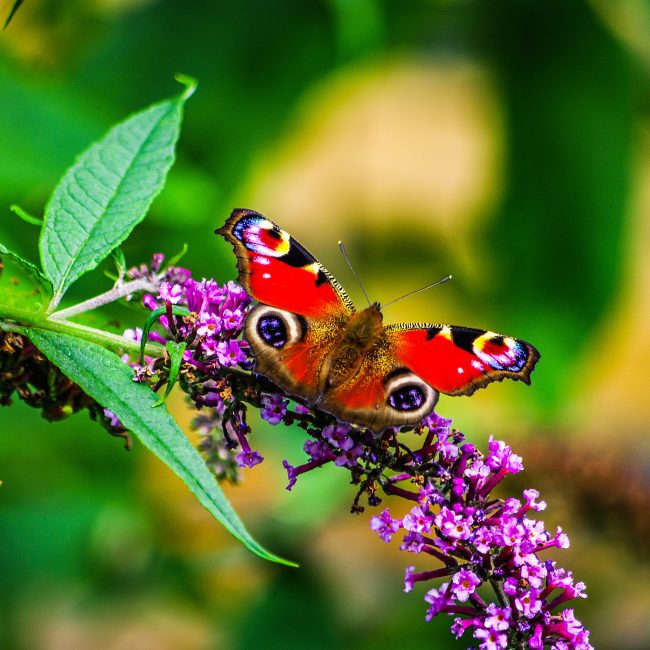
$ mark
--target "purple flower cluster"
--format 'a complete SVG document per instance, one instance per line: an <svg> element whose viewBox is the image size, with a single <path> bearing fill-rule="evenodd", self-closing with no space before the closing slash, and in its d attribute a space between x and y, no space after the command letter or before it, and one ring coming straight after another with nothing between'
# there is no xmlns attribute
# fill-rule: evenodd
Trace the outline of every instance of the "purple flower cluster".
<svg viewBox="0 0 650 650"><path fill-rule="evenodd" d="M313 440L307 440L304 445L304 450L311 460L295 468L285 460L283 464L287 472L289 481L286 489L291 490L295 484L299 475L331 462L340 467L345 467L353 471L362 469L359 462L367 451L360 440L359 431L347 423L337 422L323 427Z"/></svg>
<svg viewBox="0 0 650 650"><path fill-rule="evenodd" d="M569 600L585 597L583 582L574 582L570 572L557 568L554 562L540 559L539 554L550 547L568 548L569 540L559 527L554 534L545 530L543 522L528 516L532 511L539 512L547 507L536 490L525 490L522 500L510 498L503 501L490 494L506 475L523 471L521 460L505 443L490 438L486 457L478 452L472 444L464 443L461 434L450 429L451 422L432 414L423 423L428 433L425 445L427 473L419 476L420 489L415 493L397 484L413 480L413 473L396 474L386 481L385 491L410 499L416 504L403 518L394 519L387 508L371 518L371 527L388 543L397 532L403 531L402 550L438 560L442 567L418 572L410 565L405 571L405 591L410 592L416 582L445 579L440 585L426 592L427 621L441 612L456 616L451 630L458 638L470 630L480 649L490 650L517 647L587 650L591 648L588 632L574 616L572 608L553 613ZM485 590L478 591L483 584L491 587L494 600L489 599Z"/></svg>
<svg viewBox="0 0 650 650"><path fill-rule="evenodd" d="M163 305L179 305L187 307L195 316L186 321L175 324L179 333L175 336L191 344L185 360L201 365L233 367L248 361L247 353L248 345L239 338L250 298L236 283L230 282L222 286L212 280L203 280L198 282L188 276L182 283L165 281L161 283L158 296L144 295L144 305L153 310ZM164 328L170 330L170 321L168 316L162 315L160 321Z"/></svg>
<svg viewBox="0 0 650 650"><path fill-rule="evenodd" d="M252 467L264 460L260 454L250 448L247 438L250 429L246 423L246 406L233 391L237 370L250 370L252 366L248 345L241 337L245 317L252 300L239 285L231 281L222 286L212 279L195 281L187 269L171 266L161 271L163 255L155 254L149 267L143 265L128 271L129 278L147 277L159 289L157 295L144 294L143 304L152 311L164 307L164 312L157 318L162 330L149 332L148 339L163 344L171 340L186 345L179 381L183 389L202 413L194 420L194 426L202 435L200 446L217 477L236 481L239 475L237 467ZM135 380L148 382L156 390L169 380L168 368L163 358L145 358L146 365L131 363L136 371ZM137 341L141 340L142 330L127 330L124 335ZM174 307L182 307L189 311L189 316L179 316L174 313ZM244 385L250 378L250 373L242 373Z"/></svg>
<svg viewBox="0 0 650 650"><path fill-rule="evenodd" d="M410 592L418 582L441 581L426 592L427 621L443 612L454 617L452 632L459 638L470 633L479 649L523 648L565 650L590 650L589 634L565 603L585 596L583 583L539 554L552 547L565 548L570 544L562 530L547 532L542 521L529 516L547 507L535 490L524 490L522 499L499 499L492 494L505 476L523 471L522 460L504 443L491 438L485 456L451 427L451 421L432 414L419 425L401 430L392 427L379 436L363 428L346 424L285 394L265 377L255 374L247 343L240 338L251 298L233 281L221 286L213 280L194 281L188 271L173 266L161 271L163 256L154 256L151 266L130 270L131 277L147 277L158 289L158 294L145 294L143 303L158 314L159 330L150 332L148 339L164 344L170 341L185 344L179 376L172 378L168 356L151 359L142 367L135 365L137 381L145 381L155 389L177 380L200 412L192 423L201 435L200 449L217 478L237 482L243 467L253 467L264 460L248 443L247 407L259 409L262 418L272 425L295 423L310 435L303 448L309 459L295 467L284 460L291 490L299 476L330 463L349 471L358 491L351 511L362 512L361 497L372 507L382 503L382 494L408 499L413 507L402 518L393 518L388 508L371 518L370 526L386 542L400 534L402 550L438 562L438 566L417 571L413 565L405 570L405 591ZM402 434L408 430L420 434L421 446L414 450L407 447ZM143 331L129 332L138 341Z"/></svg>
<svg viewBox="0 0 650 650"><path fill-rule="evenodd" d="M170 265L161 271L164 259L163 254L154 254L149 267L145 265L130 269L126 274L130 279L145 278L160 289L157 295L145 294L143 300L145 306L152 311L162 306L168 306L168 314L160 316L159 321L167 332L162 335L153 331L150 335L151 340L163 343L170 339L187 342L188 348L184 360L199 367L235 366L241 364L249 369L248 345L240 339L244 319L252 298L238 285L231 281L222 286L212 279L198 282L192 278L190 270ZM185 306L192 314L190 318L180 319L171 317L171 306Z"/></svg>

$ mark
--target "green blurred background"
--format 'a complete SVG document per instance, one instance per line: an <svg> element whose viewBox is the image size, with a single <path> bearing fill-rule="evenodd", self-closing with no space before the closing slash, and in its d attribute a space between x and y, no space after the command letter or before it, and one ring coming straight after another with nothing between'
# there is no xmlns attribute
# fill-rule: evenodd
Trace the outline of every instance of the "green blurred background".
<svg viewBox="0 0 650 650"><path fill-rule="evenodd" d="M35 260L37 231L8 211L13 202L39 215L52 188L77 154L129 113L180 91L172 76L178 71L197 77L200 89L188 104L176 165L150 214L123 248L131 265L190 245L184 262L198 276L235 277L231 248L212 234L234 207L251 207L273 218L312 251L360 301L360 293L336 248L343 239L371 297L384 302L452 272L455 281L389 307L386 320L447 322L493 329L532 341L543 353L531 387L500 383L470 398L442 398L438 409L480 445L491 433L511 443L527 465L525 476L506 485L510 492L537 486L550 505L544 520L569 532L573 547L552 556L588 583L589 598L575 607L598 648L650 648L648 417L647 369L650 364L650 4L645 0L275 0L173 2L158 0L27 0L0 38L0 242ZM210 519L176 478L137 444L130 454L83 414L52 425L19 403L0 413L0 648L49 649L465 648L471 641L453 641L447 617L425 624L424 588L402 594L403 567L414 559L383 543L368 529L368 515L348 515L353 489L335 467L312 472L288 494L281 459L301 463L302 432L256 425L253 440L267 460L227 494L264 545L301 563L300 570L271 566L246 553ZM98 272L80 281L70 300L108 289L110 281ZM178 395L171 407L185 426L190 417ZM139 317L118 312L121 327L133 326ZM1 0L3 21L14 2Z"/></svg>

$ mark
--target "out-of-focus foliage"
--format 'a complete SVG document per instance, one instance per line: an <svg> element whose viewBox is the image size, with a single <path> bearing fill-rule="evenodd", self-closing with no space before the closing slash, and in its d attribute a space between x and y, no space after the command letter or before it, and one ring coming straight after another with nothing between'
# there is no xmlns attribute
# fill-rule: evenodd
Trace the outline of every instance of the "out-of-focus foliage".
<svg viewBox="0 0 650 650"><path fill-rule="evenodd" d="M335 243L343 238L372 298L385 302L451 272L455 281L389 307L386 319L443 322L486 327L530 340L543 354L531 386L497 384L471 398L442 399L438 409L472 436L474 431L495 432L524 456L530 486L540 487L574 543L567 563L589 587L579 613L597 647L646 648L650 642L646 521L630 523L648 508L647 454L650 413L644 370L650 363L650 269L646 247L650 237L649 7L643 0L547 0L360 0L208 2L137 0L32 0L22 5L0 37L0 242L36 261L32 227L8 211L13 202L40 216L53 186L74 157L121 116L174 92L173 74L181 71L199 79L168 185L124 249L128 264L146 261L154 250L174 254L187 242L190 250L183 261L197 275L234 278L234 261L227 245L211 234L234 207L252 207L275 219L313 252L360 299ZM191 648L463 647L450 638L447 620L424 624L419 593L401 594L403 558L368 532L367 519L346 514L354 490L326 469L285 493L281 458L301 459L302 433L258 426L254 439L268 460L228 494L265 546L302 564L299 570L268 566L244 555L214 526L171 474L139 448L130 453L82 416L51 425L19 405L0 410L0 608L0 646L22 648L116 647ZM80 299L104 288L88 277L71 290ZM96 317L124 322L131 312L115 310ZM2 2L0 16L3 24L14 2ZM188 418L178 400L175 413L185 424Z"/></svg>

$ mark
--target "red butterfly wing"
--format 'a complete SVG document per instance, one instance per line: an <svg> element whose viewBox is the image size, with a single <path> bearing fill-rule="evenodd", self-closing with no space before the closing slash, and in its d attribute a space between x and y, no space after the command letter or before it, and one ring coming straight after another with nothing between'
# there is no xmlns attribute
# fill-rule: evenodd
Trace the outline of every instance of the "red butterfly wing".
<svg viewBox="0 0 650 650"><path fill-rule="evenodd" d="M256 370L272 379L276 384L292 395L296 395L312 403L316 402L322 394L321 371L326 358L330 355L339 338L341 325L334 320L316 320L260 303L253 308L246 318L244 333L256 360Z"/></svg>
<svg viewBox="0 0 650 650"><path fill-rule="evenodd" d="M530 384L530 375L540 355L534 347L525 341L484 330L452 326L411 324L387 326L387 331L391 340L396 358L438 391L452 395L468 395L494 381L499 381L507 377Z"/></svg>
<svg viewBox="0 0 650 650"><path fill-rule="evenodd" d="M286 232L262 215L251 210L235 209L224 226L216 231L233 245L238 259L239 282L257 301L310 318L325 318L355 311L346 293L333 277L317 260Z"/></svg>
<svg viewBox="0 0 650 650"><path fill-rule="evenodd" d="M420 421L432 411L438 399L438 393L407 368L396 365L385 365L370 359L362 370L348 382L327 392L318 406L336 415L347 422L364 426L378 434L389 426L411 425ZM405 398L409 403L404 405Z"/></svg>

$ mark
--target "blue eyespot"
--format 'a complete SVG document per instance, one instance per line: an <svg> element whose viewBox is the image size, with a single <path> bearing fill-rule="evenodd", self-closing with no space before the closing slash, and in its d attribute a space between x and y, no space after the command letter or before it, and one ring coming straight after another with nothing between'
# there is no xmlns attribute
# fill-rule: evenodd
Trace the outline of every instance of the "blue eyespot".
<svg viewBox="0 0 650 650"><path fill-rule="evenodd" d="M257 323L257 333L267 344L277 348L282 348L288 342L287 329L285 323L280 317L273 315L260 317Z"/></svg>
<svg viewBox="0 0 650 650"><path fill-rule="evenodd" d="M388 399L388 403L394 410L406 412L417 410L422 407L426 400L426 396L421 388L414 384L407 384L390 393Z"/></svg>

